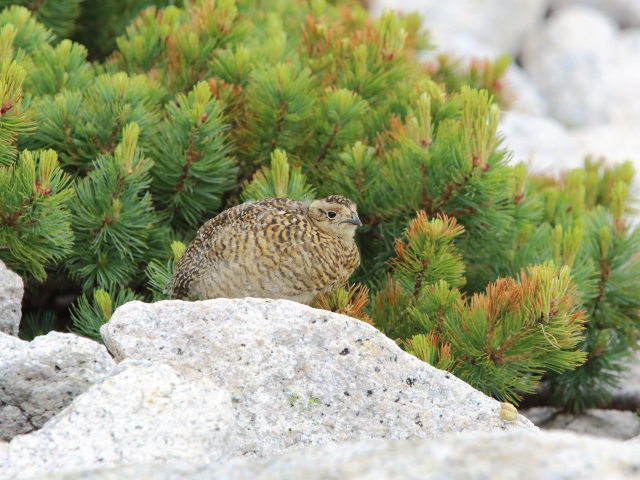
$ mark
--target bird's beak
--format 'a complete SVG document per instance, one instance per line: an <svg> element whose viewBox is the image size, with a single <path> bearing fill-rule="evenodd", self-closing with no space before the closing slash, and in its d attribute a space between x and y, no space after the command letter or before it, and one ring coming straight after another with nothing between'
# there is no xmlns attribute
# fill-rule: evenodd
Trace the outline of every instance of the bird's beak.
<svg viewBox="0 0 640 480"><path fill-rule="evenodd" d="M342 223L349 223L355 225L359 227L362 226L362 222L361 221L356 213L353 213L351 219L343 221Z"/></svg>

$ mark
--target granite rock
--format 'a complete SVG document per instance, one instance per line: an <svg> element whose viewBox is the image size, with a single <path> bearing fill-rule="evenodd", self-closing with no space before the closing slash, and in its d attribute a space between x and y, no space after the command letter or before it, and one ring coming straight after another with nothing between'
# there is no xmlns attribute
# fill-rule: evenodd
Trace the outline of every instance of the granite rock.
<svg viewBox="0 0 640 480"><path fill-rule="evenodd" d="M614 120L614 87L610 70L614 61L613 54L617 40L617 27L611 20L595 9L581 6L572 6L556 11L540 30L530 34L525 41L522 56L523 69L529 74L543 96L547 99L550 115L564 124L570 126L588 125L606 123Z"/></svg>
<svg viewBox="0 0 640 480"><path fill-rule="evenodd" d="M6 446L0 449L0 479L47 478L54 472L58 473L99 467L104 468L129 464L179 461L194 464L204 464L226 457L228 435L233 424L230 395L203 377L193 382L170 366L145 362L127 361L118 366L103 382L94 385L38 431L16 437Z"/></svg>
<svg viewBox="0 0 640 480"><path fill-rule="evenodd" d="M91 340L72 334L51 332L45 336L40 336L29 342L0 333L0 440L9 440L15 435L25 433L39 428L54 415L65 407L77 396L86 390L94 383L100 381L115 367L115 363L103 346Z"/></svg>
<svg viewBox="0 0 640 480"><path fill-rule="evenodd" d="M117 309L110 321L100 329L105 343L118 361L127 358L178 364L195 370L231 392L237 428L229 443L235 455L253 454L263 456L280 452L289 447L370 438L414 438L438 436L448 432L534 429L521 415L515 422L503 422L499 416L499 404L449 373L436 369L401 350L394 342L370 325L349 317L288 301L245 298L233 300L219 299L196 302L164 301L153 304L130 302Z"/></svg>
<svg viewBox="0 0 640 480"><path fill-rule="evenodd" d="M603 479L636 480L640 471L640 457L635 444L558 432L537 433L521 431L517 432L472 433L445 436L438 439L393 440L374 440L306 448L280 456L260 460L250 459L234 460L226 464L195 467L172 465L143 465L110 470L77 473L55 478L55 480L119 480L123 478L135 478L139 480L282 480L290 479L321 480L484 480L488 479L549 480L599 480Z"/></svg>
<svg viewBox="0 0 640 480"><path fill-rule="evenodd" d="M21 317L21 304L24 291L23 282L21 277L6 267L4 263L0 260L0 331L10 335L18 336L18 330Z"/></svg>
<svg viewBox="0 0 640 480"><path fill-rule="evenodd" d="M627 440L640 434L640 419L634 411L626 411L610 409L590 409L580 414L563 413L559 409L551 407L534 407L520 412L541 428L547 430L564 430L577 433L622 440Z"/></svg>

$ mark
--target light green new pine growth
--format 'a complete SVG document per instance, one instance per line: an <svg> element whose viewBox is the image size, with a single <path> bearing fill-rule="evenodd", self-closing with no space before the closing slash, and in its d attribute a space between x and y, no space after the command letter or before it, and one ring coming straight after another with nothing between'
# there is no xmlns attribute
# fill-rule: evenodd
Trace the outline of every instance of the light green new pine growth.
<svg viewBox="0 0 640 480"><path fill-rule="evenodd" d="M98 307L103 319L106 321L112 316L113 310L113 306L111 298L109 294L105 290L101 289L96 289L94 292L94 301Z"/></svg>
<svg viewBox="0 0 640 480"><path fill-rule="evenodd" d="M380 33L380 44L383 54L389 56L393 56L397 55L404 50L407 37L407 33L397 15L392 10L386 10L381 16L378 21L378 29Z"/></svg>
<svg viewBox="0 0 640 480"><path fill-rule="evenodd" d="M184 253L186 250L186 245L183 243L179 241L173 241L171 244L171 251L173 256L173 260L178 261Z"/></svg>
<svg viewBox="0 0 640 480"><path fill-rule="evenodd" d="M380 174L381 166L380 162L375 156L375 148L358 141L338 155L340 168L336 168L329 172L330 183L338 191L356 203L361 216L366 217L383 214L389 207L387 195L391 194L388 189L380 188L384 180Z"/></svg>
<svg viewBox="0 0 640 480"><path fill-rule="evenodd" d="M408 352L422 360L439 369L445 370L449 370L453 367L454 363L450 353L450 345L446 343L442 343L437 335L431 333L429 334L423 334L413 335L407 342Z"/></svg>
<svg viewBox="0 0 640 480"><path fill-rule="evenodd" d="M407 136L410 139L417 145L425 147L429 146L433 140L433 126L431 108L431 97L427 94L423 93L419 97L416 103L415 112L406 122Z"/></svg>
<svg viewBox="0 0 640 480"><path fill-rule="evenodd" d="M182 10L174 6L169 6L162 11L162 15L156 15L156 9L145 10L127 29L126 34L117 38L116 42L118 46L119 56L112 60L118 65L123 66L131 73L142 73L152 68L157 60L163 53L165 39L172 34L181 22Z"/></svg>
<svg viewBox="0 0 640 480"><path fill-rule="evenodd" d="M9 59L13 57L13 42L15 38L16 32L16 28L11 24L5 24L0 30L0 58L5 59Z"/></svg>
<svg viewBox="0 0 640 480"><path fill-rule="evenodd" d="M74 167L82 172L90 168L90 164L98 155L112 153L120 141L123 127L129 123L137 123L140 127L140 143L145 146L151 144L151 139L155 137L160 119L161 108L166 92L161 86L140 75L131 77L123 73L99 75L86 90L64 91L54 96L45 96L37 106L37 117L38 129L35 135L23 138L25 145L35 148L47 145L56 148L65 166Z"/></svg>
<svg viewBox="0 0 640 480"><path fill-rule="evenodd" d="M29 111L25 110L21 104L23 94L22 85L26 76L26 70L9 58L5 58L0 65L0 166L13 164L18 152L15 145L17 136L22 133L26 133L32 130L34 126Z"/></svg>
<svg viewBox="0 0 640 480"><path fill-rule="evenodd" d="M623 218L626 211L626 206L629 195L629 184L622 181L617 181L614 186L611 193L611 208L615 225L618 232L622 232L625 227L624 218Z"/></svg>
<svg viewBox="0 0 640 480"><path fill-rule="evenodd" d="M59 37L65 37L71 34L75 26L75 21L79 15L81 0L41 0L34 5L31 1L27 0L17 1L0 0L0 9L8 5L13 4L20 3L34 10L34 14L38 21L53 31Z"/></svg>
<svg viewBox="0 0 640 480"><path fill-rule="evenodd" d="M76 249L65 264L71 273L87 289L96 286L104 286L113 284L127 285L146 261L150 246L150 236L153 229L158 236L163 231L158 225L159 216L153 208L148 191L152 162L142 156L137 143L139 127L133 123L123 129L123 139L112 154L99 157L94 163L94 169L76 185L77 202L72 206L74 231L76 236Z"/></svg>
<svg viewBox="0 0 640 480"><path fill-rule="evenodd" d="M243 44L239 44L231 48L220 50L212 59L209 64L209 76L220 79L229 84L233 84L245 86L249 83L249 76L256 62L256 57L255 52Z"/></svg>
<svg viewBox="0 0 640 480"><path fill-rule="evenodd" d="M20 58L20 50L28 54L32 53L41 47L43 44L52 42L54 38L54 34L48 29L34 18L31 12L24 7L15 5L1 10L3 6L0 2L0 26L14 25L16 32L13 42L13 48L16 49L16 58Z"/></svg>
<svg viewBox="0 0 640 480"><path fill-rule="evenodd" d="M583 237L583 231L580 225L573 226L565 230L561 224L557 224L553 230L551 242L553 250L553 258L558 265L565 265L573 267L576 256L580 249Z"/></svg>
<svg viewBox="0 0 640 480"><path fill-rule="evenodd" d="M140 127L135 123L130 123L124 127L122 135L122 142L115 148L114 157L120 164L122 171L125 175L132 173L134 161L136 161L139 136L140 132Z"/></svg>
<svg viewBox="0 0 640 480"><path fill-rule="evenodd" d="M100 334L100 327L109 321L116 308L128 302L135 300L142 300L142 297L129 289L114 285L111 285L104 289L100 288L94 290L92 295L88 292L78 298L71 308L72 331L78 334L92 339L100 343L104 343Z"/></svg>
<svg viewBox="0 0 640 480"><path fill-rule="evenodd" d="M73 90L82 90L88 87L94 76L92 65L87 60L87 51L85 47L77 43L65 39L55 46L44 44L32 53L32 67L25 83L25 91L35 95L56 94L64 89Z"/></svg>
<svg viewBox="0 0 640 480"><path fill-rule="evenodd" d="M256 200L264 198L290 198L296 200L305 201L315 198L315 189L307 183L306 176L301 173L300 167L294 167L291 171L288 161L286 152L276 149L270 156L271 160L270 167L264 167L255 173L251 181L245 185L240 198L244 201Z"/></svg>
<svg viewBox="0 0 640 480"><path fill-rule="evenodd" d="M170 280L175 270L176 264L186 249L186 245L178 240L171 243L171 258L164 263L159 260L155 259L150 262L145 271L148 283L147 284L148 290L151 292L152 300L157 301L170 298L167 289Z"/></svg>
<svg viewBox="0 0 640 480"><path fill-rule="evenodd" d="M68 208L73 192L69 187L70 179L59 167L56 153L52 150L33 152L24 150L15 164L9 167L0 167L0 258L11 268L21 273L28 272L38 280L44 280L46 276L45 267L63 258L70 252L73 240L73 236L70 225L71 216Z"/></svg>
<svg viewBox="0 0 640 480"><path fill-rule="evenodd" d="M510 193L514 200L520 195L518 202L519 205L524 197L524 194L527 182L528 170L526 164L523 162L519 162L514 166L512 170L513 176L510 181L511 185L510 186L511 188Z"/></svg>
<svg viewBox="0 0 640 480"><path fill-rule="evenodd" d="M197 0L189 3L187 11L170 6L163 10L147 9L127 29L126 35L116 39L120 51L109 60L109 67L114 70L123 69L131 73L143 73L153 70L153 77L163 83L170 91L179 92L191 88L201 78L216 49L224 48L228 43L241 37L247 29L247 25L239 16L234 0L221 0L214 2L207 0Z"/></svg>
<svg viewBox="0 0 640 480"><path fill-rule="evenodd" d="M598 205L611 206L612 198L612 194L616 183L621 182L628 185L632 185L635 172L633 163L629 161L614 165L608 165L604 159L595 160L587 156L584 168L586 197L585 202L587 209L591 210ZM633 205L630 205L630 200L635 200L632 195L625 199L626 207L626 213L634 212Z"/></svg>
<svg viewBox="0 0 640 480"><path fill-rule="evenodd" d="M266 16L266 20L264 26L264 36L265 40L260 52L270 64L275 64L286 59L287 49L287 34L284 29L282 16L277 12L269 12Z"/></svg>
<svg viewBox="0 0 640 480"><path fill-rule="evenodd" d="M394 276L411 296L417 296L421 294L422 288L442 280L452 287L459 287L465 284L464 271L465 267L460 254L453 244L453 240L464 232L464 228L458 224L454 218L440 217L428 220L425 211L420 211L411 223L406 233L407 241L397 240L395 245L396 257L391 262L394 272Z"/></svg>
<svg viewBox="0 0 640 480"><path fill-rule="evenodd" d="M468 147L473 157L473 167L481 167L485 165L491 152L494 150L496 143L496 134L500 113L499 107L490 99L489 94L486 90L473 90L468 87L464 87L460 94L460 99L462 107L462 122Z"/></svg>

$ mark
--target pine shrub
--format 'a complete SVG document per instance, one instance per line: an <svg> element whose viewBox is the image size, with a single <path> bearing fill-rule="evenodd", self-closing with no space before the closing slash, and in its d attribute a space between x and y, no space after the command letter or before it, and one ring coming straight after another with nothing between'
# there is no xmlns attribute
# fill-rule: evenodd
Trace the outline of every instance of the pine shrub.
<svg viewBox="0 0 640 480"><path fill-rule="evenodd" d="M317 299L314 305L351 315L373 324L411 353L437 367L447 369L495 398L516 402L546 377L554 403L576 410L607 402L607 387L617 382L623 360L634 350L640 329L640 233L626 221L633 170L628 163L613 168L592 160L557 179L529 175L523 165L512 166L496 132L501 107L509 106L502 80L509 59L473 63L467 71L445 56L425 66L416 53L430 46L417 17L386 14L374 21L355 2L212 0L172 1L112 0L100 2L47 0L0 3L0 89L0 259L26 279L28 299L42 294L47 274L75 285L75 303L59 315L51 310L29 312L27 337L66 322L72 330L99 340L99 328L119 305L132 299L166 299L165 285L185 245L204 221L239 202L276 195L304 199L338 193L354 199L365 225L357 237L363 261L348 286Z"/></svg>

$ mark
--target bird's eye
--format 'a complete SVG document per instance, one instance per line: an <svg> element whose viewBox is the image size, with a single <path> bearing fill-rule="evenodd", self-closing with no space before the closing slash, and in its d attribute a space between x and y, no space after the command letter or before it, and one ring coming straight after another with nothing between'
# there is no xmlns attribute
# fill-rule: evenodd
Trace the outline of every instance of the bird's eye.
<svg viewBox="0 0 640 480"><path fill-rule="evenodd" d="M330 210L326 212L328 219L334 219L336 216L337 215L335 211Z"/></svg>

